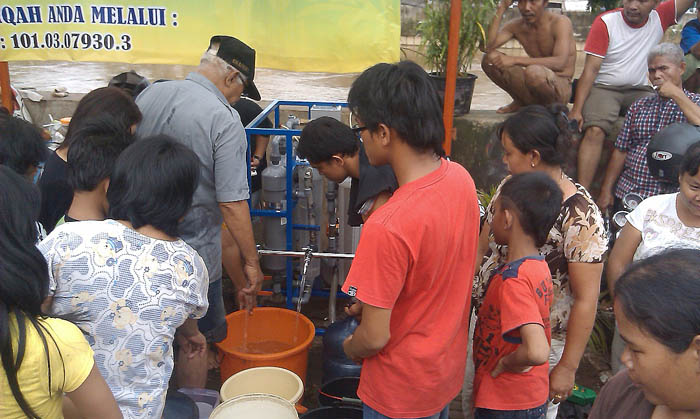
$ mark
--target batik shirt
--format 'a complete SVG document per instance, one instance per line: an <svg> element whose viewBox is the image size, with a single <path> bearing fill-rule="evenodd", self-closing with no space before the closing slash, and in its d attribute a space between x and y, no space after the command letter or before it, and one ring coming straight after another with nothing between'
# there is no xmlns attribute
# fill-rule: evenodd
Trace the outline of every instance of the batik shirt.
<svg viewBox="0 0 700 419"><path fill-rule="evenodd" d="M629 109L622 128L619 133L614 145L619 150L626 153L625 163L615 189L615 196L621 199L628 193L633 192L638 193L644 198L665 193L671 193L677 191L677 187L673 185L667 185L652 177L647 164L647 151L648 145L652 138L658 131L674 122L687 122L687 119L676 102L670 99L665 99L657 94L638 99ZM696 105L700 105L700 94L691 93L685 90L684 92Z"/></svg>
<svg viewBox="0 0 700 419"><path fill-rule="evenodd" d="M574 300L569 280L568 263L601 263L603 255L607 250L607 236L600 211L585 188L576 183L577 192L563 202L560 213L547 238L546 244L538 250L544 257L551 271L554 293L551 310L552 339L565 340L570 312ZM489 246L473 285L473 305L477 313L482 302L492 273L507 260L507 245L496 245L492 230L489 236ZM499 187L487 209L487 224L492 224L494 212L493 204L500 194L501 187L509 177L505 178ZM600 281L600 278L586 278L592 281Z"/></svg>
<svg viewBox="0 0 700 419"><path fill-rule="evenodd" d="M95 362L110 388L125 418L152 418L161 416L168 384L173 368L173 356L172 345L176 329L189 318L201 318L207 311L208 275L203 261L196 252L182 240L166 241L147 237L113 220L68 223L58 227L38 246L48 262L50 276L49 293L53 298L50 314L73 322L83 331L95 354Z"/></svg>

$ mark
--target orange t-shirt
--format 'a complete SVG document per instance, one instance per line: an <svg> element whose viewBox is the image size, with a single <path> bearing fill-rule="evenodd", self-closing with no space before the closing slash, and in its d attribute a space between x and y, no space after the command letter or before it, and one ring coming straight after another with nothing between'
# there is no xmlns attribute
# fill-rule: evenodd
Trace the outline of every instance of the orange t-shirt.
<svg viewBox="0 0 700 419"><path fill-rule="evenodd" d="M440 168L423 177L400 187L387 202L373 213L364 225L357 252L343 290L366 304L392 310L390 325L391 336L386 346L376 355L364 360L358 393L363 402L383 415L398 418L430 416L440 411L458 394L462 385L466 358L469 311L479 226L479 211L474 183L467 171L457 163L442 160Z"/></svg>
<svg viewBox="0 0 700 419"><path fill-rule="evenodd" d="M547 339L551 344L551 333L549 315L553 294L553 287L549 268L543 256L533 256L520 259L500 266L492 275L481 307L479 311L474 336L473 348L475 368L474 391L474 407L496 410L523 410L539 407L548 400L549 390L548 363L536 366L526 373L520 374L505 372L494 378L489 375L502 357L515 351L521 342L519 327L528 324L538 324L544 327Z"/></svg>

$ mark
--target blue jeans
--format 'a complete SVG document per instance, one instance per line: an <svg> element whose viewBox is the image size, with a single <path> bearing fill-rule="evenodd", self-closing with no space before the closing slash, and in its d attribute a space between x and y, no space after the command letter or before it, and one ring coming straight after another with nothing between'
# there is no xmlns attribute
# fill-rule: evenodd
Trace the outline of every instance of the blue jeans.
<svg viewBox="0 0 700 419"><path fill-rule="evenodd" d="M227 335L226 310L224 304L222 290L222 279L209 284L208 295L209 306L206 315L198 321L198 325L201 332L209 343L219 342L225 339Z"/></svg>
<svg viewBox="0 0 700 419"><path fill-rule="evenodd" d="M393 419L389 417L381 414L365 404L363 404L363 419ZM448 419L449 415L449 403L442 411L431 416L420 418L414 418L417 419Z"/></svg>
<svg viewBox="0 0 700 419"><path fill-rule="evenodd" d="M474 419L546 419L547 409L547 402L541 406L535 408L523 410L495 410L480 408L476 408L474 412Z"/></svg>

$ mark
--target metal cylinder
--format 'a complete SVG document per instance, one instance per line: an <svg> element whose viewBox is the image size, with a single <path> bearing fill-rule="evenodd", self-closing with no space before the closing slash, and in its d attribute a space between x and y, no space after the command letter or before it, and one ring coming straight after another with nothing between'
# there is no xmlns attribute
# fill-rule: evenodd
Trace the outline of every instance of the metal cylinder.
<svg viewBox="0 0 700 419"><path fill-rule="evenodd" d="M261 198L265 209L284 210L286 203L286 169L277 162L273 160L271 165L265 168L262 173L262 194ZM282 249L286 248L286 232L285 223L286 219L278 217L264 217L263 221L264 231L264 244L266 248L278 249ZM269 271L283 271L286 267L285 258L280 256L263 256L263 267Z"/></svg>

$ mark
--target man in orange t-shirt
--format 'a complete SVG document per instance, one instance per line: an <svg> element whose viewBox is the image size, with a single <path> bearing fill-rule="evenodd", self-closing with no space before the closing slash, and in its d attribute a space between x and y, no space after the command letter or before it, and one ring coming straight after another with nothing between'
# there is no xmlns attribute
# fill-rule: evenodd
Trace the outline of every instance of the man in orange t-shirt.
<svg viewBox="0 0 700 419"><path fill-rule="evenodd" d="M479 224L479 212L474 182L464 167L443 158L442 140L444 136L440 100L426 72L415 63L403 62L396 64L378 64L368 69L353 84L347 101L359 124L353 129L361 135L371 165L390 164L400 185L390 199L370 216L365 223L356 256L342 290L360 300L348 311L362 316L360 325L344 343L345 352L351 358L363 363L358 394L364 404L364 418L448 418L449 403L460 391L466 357L468 320Z"/></svg>

